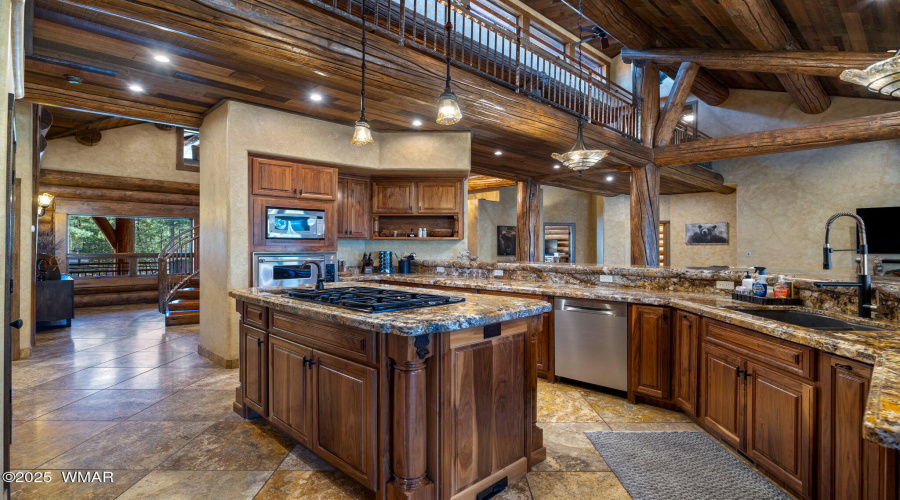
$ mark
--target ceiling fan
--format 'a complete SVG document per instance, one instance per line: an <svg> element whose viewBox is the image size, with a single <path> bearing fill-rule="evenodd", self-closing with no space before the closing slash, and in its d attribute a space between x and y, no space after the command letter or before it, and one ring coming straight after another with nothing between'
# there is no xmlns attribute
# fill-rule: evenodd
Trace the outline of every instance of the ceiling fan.
<svg viewBox="0 0 900 500"><path fill-rule="evenodd" d="M590 33L590 36L583 38L579 41L572 44L574 46L597 39L599 39L599 45L601 50L606 50L609 46L609 36L603 29L596 25L588 27L578 27L579 32L583 32L586 31Z"/></svg>

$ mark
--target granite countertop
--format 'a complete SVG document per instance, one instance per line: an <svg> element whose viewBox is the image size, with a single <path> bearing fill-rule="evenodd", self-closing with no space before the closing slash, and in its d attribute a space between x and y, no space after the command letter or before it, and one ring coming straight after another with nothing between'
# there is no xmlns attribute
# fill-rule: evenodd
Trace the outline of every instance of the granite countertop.
<svg viewBox="0 0 900 500"><path fill-rule="evenodd" d="M458 292L428 291L435 295L463 296L466 300L462 303L391 312L367 313L319 303L296 300L282 296L286 288L271 287L229 290L229 296L250 303L276 309L315 320L378 332L409 336L445 332L538 315L551 310L550 304L539 300L462 293ZM344 281L327 284L326 288L357 286L374 286L370 283ZM379 287L403 290L401 286L379 285Z"/></svg>
<svg viewBox="0 0 900 500"><path fill-rule="evenodd" d="M900 323L867 320L828 311L829 316L882 328L878 331L824 331L795 326L743 313L740 309L763 309L767 307L732 300L729 295L721 294L657 291L612 285L606 286L583 286L542 282L530 282L495 279L470 279L437 275L374 275L356 278L369 281L381 280L541 295L628 302L632 303L673 307L745 328L873 365L873 371L863 430L867 438L884 446L900 449ZM820 313L821 311L799 307L789 309Z"/></svg>

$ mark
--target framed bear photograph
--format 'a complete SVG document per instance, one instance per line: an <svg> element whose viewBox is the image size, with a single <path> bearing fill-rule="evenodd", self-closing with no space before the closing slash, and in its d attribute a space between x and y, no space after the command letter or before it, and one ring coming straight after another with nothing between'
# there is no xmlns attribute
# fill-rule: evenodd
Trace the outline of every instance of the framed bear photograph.
<svg viewBox="0 0 900 500"><path fill-rule="evenodd" d="M517 243L516 226L497 226L497 231L498 235L497 240L497 256L515 256Z"/></svg>
<svg viewBox="0 0 900 500"><path fill-rule="evenodd" d="M685 235L687 245L727 245L729 241L728 223L724 222L716 223L700 223L686 224Z"/></svg>

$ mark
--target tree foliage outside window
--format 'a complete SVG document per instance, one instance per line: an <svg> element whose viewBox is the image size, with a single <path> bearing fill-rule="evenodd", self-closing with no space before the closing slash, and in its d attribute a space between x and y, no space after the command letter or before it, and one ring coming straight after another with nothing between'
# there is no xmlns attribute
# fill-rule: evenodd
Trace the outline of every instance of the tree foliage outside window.
<svg viewBox="0 0 900 500"><path fill-rule="evenodd" d="M68 215L68 239L69 253L86 253L90 254L109 253L114 253L114 250L91 216ZM115 227L115 219L110 217L105 218Z"/></svg>
<svg viewBox="0 0 900 500"><path fill-rule="evenodd" d="M136 217L134 236L135 240L134 253L159 253L162 248L174 235L190 228L192 224L191 219L165 218ZM114 253L114 250L91 216L68 215L68 240L70 253ZM114 228L116 224L116 217L105 217Z"/></svg>

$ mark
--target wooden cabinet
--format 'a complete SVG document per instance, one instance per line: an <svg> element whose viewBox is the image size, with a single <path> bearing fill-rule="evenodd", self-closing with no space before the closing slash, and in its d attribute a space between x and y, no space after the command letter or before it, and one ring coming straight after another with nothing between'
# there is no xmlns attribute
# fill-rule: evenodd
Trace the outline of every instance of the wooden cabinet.
<svg viewBox="0 0 900 500"><path fill-rule="evenodd" d="M629 397L633 399L635 395L645 396L667 401L670 397L671 379L671 332L668 308L651 306L631 305L628 316L629 326L629 375L628 379Z"/></svg>
<svg viewBox="0 0 900 500"><path fill-rule="evenodd" d="M246 406L263 416L267 415L267 369L268 365L267 354L267 333L246 325L242 325L240 352L241 360L240 367L241 373L243 401Z"/></svg>
<svg viewBox="0 0 900 500"><path fill-rule="evenodd" d="M296 343L285 340L272 335L269 339L269 350L268 354L269 364L269 416L268 420L302 444L309 446L309 435L312 407L309 395L311 377L307 364L313 357L312 349Z"/></svg>
<svg viewBox="0 0 900 500"><path fill-rule="evenodd" d="M459 181L452 180L448 181L418 181L416 188L417 212L421 214L454 214L460 212L461 197L461 189Z"/></svg>
<svg viewBox="0 0 900 500"><path fill-rule="evenodd" d="M343 465L342 470L370 488L375 489L377 476L377 404L377 370L320 352L315 351L311 363L313 367L313 399L314 413L313 451L325 458Z"/></svg>
<svg viewBox="0 0 900 500"><path fill-rule="evenodd" d="M338 224L338 238L349 238L364 239L368 237L368 231L370 215L369 184L367 179L341 176L338 182L337 208Z"/></svg>
<svg viewBox="0 0 900 500"><path fill-rule="evenodd" d="M536 336L536 363L538 376L545 378L552 382L555 379L553 363L554 357L553 347L554 343L553 330L553 320L552 311L542 314L540 325L542 325ZM469 290L467 291L488 295L506 296L545 301L552 304L552 299L546 296L525 294L488 290Z"/></svg>
<svg viewBox="0 0 900 500"><path fill-rule="evenodd" d="M900 462L898 450L885 448L864 439L862 431L866 400L868 396L872 368L868 365L829 354L824 354L820 357L819 370L820 376L819 437L818 486L817 497L826 500L897 500L900 495Z"/></svg>
<svg viewBox="0 0 900 500"><path fill-rule="evenodd" d="M745 366L743 360L725 350L704 343L702 347L701 386L701 423L709 430L736 448L741 448L745 429L743 420L744 402L744 387L742 376Z"/></svg>
<svg viewBox="0 0 900 500"><path fill-rule="evenodd" d="M330 201L336 199L337 193L337 169L330 167L307 165L294 162L256 158L251 158L251 194L255 195Z"/></svg>
<svg viewBox="0 0 900 500"><path fill-rule="evenodd" d="M376 214L410 214L415 213L414 207L415 197L415 183L411 181L372 181L372 212Z"/></svg>
<svg viewBox="0 0 900 500"><path fill-rule="evenodd" d="M673 402L687 414L693 417L697 416L698 393L697 382L699 378L699 337L700 319L698 315L676 310L675 315L673 334Z"/></svg>

